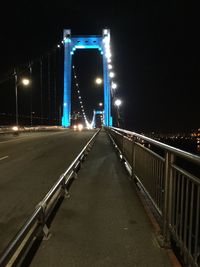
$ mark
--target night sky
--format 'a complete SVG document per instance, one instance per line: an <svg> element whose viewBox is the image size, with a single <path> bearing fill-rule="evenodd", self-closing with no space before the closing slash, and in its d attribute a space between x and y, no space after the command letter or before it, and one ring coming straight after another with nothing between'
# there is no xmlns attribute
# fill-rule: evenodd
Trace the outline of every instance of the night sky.
<svg viewBox="0 0 200 267"><path fill-rule="evenodd" d="M89 5L84 1L80 2L74 1L55 2L43 1L39 4L35 1L16 1L6 6L1 5L0 28L0 81L16 67L43 54L57 44L62 39L63 29L71 29L72 34L96 35L101 34L103 28L111 28L111 45L114 70L118 87L116 94L122 99L123 103L121 110L124 127L138 132L145 131L165 131L165 132L196 129L200 127L199 111L200 69L199 16L197 7L191 5L190 1L184 6L183 1L129 1L130 3L123 1L107 2L93 2ZM74 60L84 100L87 106L86 111L90 112L102 97L103 92L93 84L94 79L97 75L102 73L101 59L95 51L84 51L74 56ZM9 104L4 92L3 82L0 86L0 103L4 102L0 108L0 112L4 112L5 101L8 106ZM33 105L38 105L36 100Z"/></svg>

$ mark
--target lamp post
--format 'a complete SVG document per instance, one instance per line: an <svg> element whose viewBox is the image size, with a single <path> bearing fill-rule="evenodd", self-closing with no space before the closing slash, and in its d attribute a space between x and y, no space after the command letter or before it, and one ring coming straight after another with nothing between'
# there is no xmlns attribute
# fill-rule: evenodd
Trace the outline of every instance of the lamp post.
<svg viewBox="0 0 200 267"><path fill-rule="evenodd" d="M19 86L20 82L18 82L18 76L16 70L14 70L15 82L15 97L16 113L16 124L17 128L19 125L19 121L18 106L18 84ZM21 84L25 86L28 86L30 82L30 80L26 78L24 78L21 80Z"/></svg>
<svg viewBox="0 0 200 267"><path fill-rule="evenodd" d="M16 125L18 128L19 123L18 122L18 78L16 70L14 71L15 81L15 99L16 113Z"/></svg>
<svg viewBox="0 0 200 267"><path fill-rule="evenodd" d="M30 96L30 124L32 128L33 115L32 112L32 91L31 89ZM32 79L32 62L29 62L29 67L30 79Z"/></svg>
<svg viewBox="0 0 200 267"><path fill-rule="evenodd" d="M123 102L119 99L116 99L114 103L117 108L117 125L119 129L120 123L119 124L120 117L119 107L120 107L122 103Z"/></svg>

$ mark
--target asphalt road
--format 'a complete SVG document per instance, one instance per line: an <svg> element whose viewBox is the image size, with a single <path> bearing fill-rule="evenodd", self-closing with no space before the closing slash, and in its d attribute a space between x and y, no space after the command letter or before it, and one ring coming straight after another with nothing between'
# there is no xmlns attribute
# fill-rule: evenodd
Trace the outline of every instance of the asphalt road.
<svg viewBox="0 0 200 267"><path fill-rule="evenodd" d="M89 131L75 132L72 130L64 130L57 132L49 132L24 134L17 137L7 136L0 137L0 253L14 236L22 225L32 212L37 204L40 202L59 177L67 168L93 134L95 131Z"/></svg>

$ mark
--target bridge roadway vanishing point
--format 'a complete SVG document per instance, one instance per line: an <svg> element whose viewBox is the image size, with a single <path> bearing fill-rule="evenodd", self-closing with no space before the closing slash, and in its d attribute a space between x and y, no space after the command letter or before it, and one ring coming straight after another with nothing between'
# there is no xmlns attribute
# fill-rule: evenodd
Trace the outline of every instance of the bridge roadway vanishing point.
<svg viewBox="0 0 200 267"><path fill-rule="evenodd" d="M171 260L173 252L160 248L156 239L155 230L138 196L135 186L128 178L126 170L122 167L106 133L102 130L97 137L93 148L78 175L78 179L74 181L70 189L70 198L63 201L50 227L51 237L43 241L29 265L35 267L51 267L68 266L72 267L97 266L139 266L146 267L150 266L161 267L174 266ZM7 157L0 161L0 250L3 249L27 218L35 207L75 157L89 138L93 135L94 131L75 132L70 130L51 133L33 133L14 139L0 140L0 158Z"/></svg>

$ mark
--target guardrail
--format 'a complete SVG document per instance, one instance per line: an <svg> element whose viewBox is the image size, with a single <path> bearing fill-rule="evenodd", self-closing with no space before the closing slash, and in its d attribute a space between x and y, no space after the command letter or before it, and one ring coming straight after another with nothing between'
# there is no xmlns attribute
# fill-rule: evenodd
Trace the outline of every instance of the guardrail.
<svg viewBox="0 0 200 267"><path fill-rule="evenodd" d="M0 257L0 266L4 267L19 266L22 260L32 245L36 238L42 235L46 238L50 237L49 236L49 230L46 223L59 200L64 197L68 197L69 195L68 191L73 181L76 177L82 163L87 155L93 144L96 137L100 130L99 128L92 137L87 143L65 172L61 176L44 198L37 206L34 211L30 217L25 223L17 234L9 244Z"/></svg>
<svg viewBox="0 0 200 267"><path fill-rule="evenodd" d="M106 128L116 147L117 146L121 156L128 164L132 172L132 176L140 187L150 199L159 217L158 221L161 227L162 241L162 246L170 246L171 242L176 244L182 259L186 266L200 267L200 167L200 157L162 143L131 131L124 130L117 128L111 127Z"/></svg>

